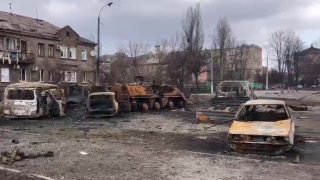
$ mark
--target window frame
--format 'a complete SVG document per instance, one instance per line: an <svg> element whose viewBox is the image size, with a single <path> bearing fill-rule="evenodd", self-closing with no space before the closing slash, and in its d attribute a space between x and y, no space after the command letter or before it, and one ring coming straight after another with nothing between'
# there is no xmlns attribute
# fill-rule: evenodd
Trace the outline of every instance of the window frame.
<svg viewBox="0 0 320 180"><path fill-rule="evenodd" d="M76 60L76 47L69 47L68 55L68 59L75 60Z"/></svg>
<svg viewBox="0 0 320 180"><path fill-rule="evenodd" d="M87 83L88 81L87 76L87 72L83 71L85 72L82 72L82 83Z"/></svg>
<svg viewBox="0 0 320 180"><path fill-rule="evenodd" d="M81 60L83 61L87 61L87 50L83 50L82 52L81 50Z"/></svg>
<svg viewBox="0 0 320 180"><path fill-rule="evenodd" d="M43 69L39 69L39 82L44 82L44 70Z"/></svg>
<svg viewBox="0 0 320 180"><path fill-rule="evenodd" d="M17 40L16 38L6 37L4 39L4 44L5 48L3 49L8 50L17 50L17 43L18 45ZM12 46L12 42L14 47L10 47Z"/></svg>
<svg viewBox="0 0 320 180"><path fill-rule="evenodd" d="M10 68L2 68L0 70L1 71L0 74L1 72L0 76L1 74L0 78L0 82L11 82L10 79ZM3 74L4 70L7 70L7 74L8 72L7 77L8 77L6 81L2 80L5 78L2 78L6 75Z"/></svg>
<svg viewBox="0 0 320 180"><path fill-rule="evenodd" d="M68 47L66 46L61 46L60 44L59 48L60 46L60 50L61 54L60 52L60 58L65 59L69 58L68 57Z"/></svg>
<svg viewBox="0 0 320 180"><path fill-rule="evenodd" d="M20 69L20 81L25 82L27 82L27 76L26 69ZM21 77L23 77L23 73L22 73L24 70L24 78ZM23 81L23 79L24 79L24 80Z"/></svg>
<svg viewBox="0 0 320 180"><path fill-rule="evenodd" d="M64 82L73 83L77 83L77 72L75 71L64 71L63 75L64 73L64 79L63 77ZM70 73L70 81L69 78L68 73ZM72 80L73 78L71 77L74 77L74 80Z"/></svg>
<svg viewBox="0 0 320 180"><path fill-rule="evenodd" d="M53 82L53 75L52 71L48 71L48 78L49 82Z"/></svg>
<svg viewBox="0 0 320 180"><path fill-rule="evenodd" d="M48 44L48 57L54 57L55 53L54 51L55 47L54 49L55 46L52 44ZM52 53L50 53L51 51L50 50L52 49Z"/></svg>
<svg viewBox="0 0 320 180"><path fill-rule="evenodd" d="M45 44L43 43L38 43L38 56L41 57L45 57Z"/></svg>

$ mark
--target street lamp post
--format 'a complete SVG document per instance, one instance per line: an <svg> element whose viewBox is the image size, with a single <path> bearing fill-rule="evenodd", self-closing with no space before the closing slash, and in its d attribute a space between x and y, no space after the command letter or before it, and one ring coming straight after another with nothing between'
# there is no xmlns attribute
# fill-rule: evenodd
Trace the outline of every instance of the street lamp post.
<svg viewBox="0 0 320 180"><path fill-rule="evenodd" d="M269 80L268 77L269 79L268 75L269 71L268 73L269 70L268 65L268 54L267 57L267 65L266 69L267 67L266 72L266 90L270 89L269 88Z"/></svg>
<svg viewBox="0 0 320 180"><path fill-rule="evenodd" d="M98 21L97 36L97 54L96 69L96 85L98 86L100 84L99 79L100 75L99 77L100 71L100 15L102 10L107 6L112 7L110 6L114 3L112 2L111 2L107 4L102 7L99 12L98 17Z"/></svg>

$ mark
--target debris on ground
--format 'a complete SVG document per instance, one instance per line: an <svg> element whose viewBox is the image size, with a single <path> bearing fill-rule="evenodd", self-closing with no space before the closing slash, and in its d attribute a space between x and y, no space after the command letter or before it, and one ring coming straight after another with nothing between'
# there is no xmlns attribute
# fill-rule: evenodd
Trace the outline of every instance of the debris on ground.
<svg viewBox="0 0 320 180"><path fill-rule="evenodd" d="M295 111L307 111L308 109L308 107L303 105L289 105L290 108Z"/></svg>
<svg viewBox="0 0 320 180"><path fill-rule="evenodd" d="M5 151L1 152L0 158L2 163L5 164L12 164L17 161L20 161L24 159L32 159L40 157L54 157L54 153L51 151L43 152L39 152L35 154L29 154L27 155L23 152L18 149L16 149L11 152Z"/></svg>
<svg viewBox="0 0 320 180"><path fill-rule="evenodd" d="M299 163L300 161L300 156L298 155L296 155L295 159L291 162L294 163Z"/></svg>
<svg viewBox="0 0 320 180"><path fill-rule="evenodd" d="M88 153L84 151L80 151L78 152L82 155L87 155Z"/></svg>
<svg viewBox="0 0 320 180"><path fill-rule="evenodd" d="M301 119L307 119L307 117L306 117L305 117L302 116L297 118Z"/></svg>
<svg viewBox="0 0 320 180"><path fill-rule="evenodd" d="M200 136L196 138L201 139L203 139L204 140L208 138L207 136Z"/></svg>
<svg viewBox="0 0 320 180"><path fill-rule="evenodd" d="M176 112L181 111L182 112L186 111L185 108L182 108L178 109L174 109L170 111Z"/></svg>
<svg viewBox="0 0 320 180"><path fill-rule="evenodd" d="M199 114L197 118L198 121L201 122L207 122L209 119L209 117L205 115L201 114Z"/></svg>
<svg viewBox="0 0 320 180"><path fill-rule="evenodd" d="M19 128L15 128L12 130L17 131L27 131L31 129L27 128L17 127Z"/></svg>
<svg viewBox="0 0 320 180"><path fill-rule="evenodd" d="M17 139L12 139L11 143L15 144L19 144L19 140Z"/></svg>

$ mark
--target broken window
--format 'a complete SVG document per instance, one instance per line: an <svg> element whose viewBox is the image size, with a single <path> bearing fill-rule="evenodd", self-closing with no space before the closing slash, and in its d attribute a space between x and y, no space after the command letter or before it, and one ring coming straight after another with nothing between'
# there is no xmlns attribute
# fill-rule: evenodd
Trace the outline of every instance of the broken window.
<svg viewBox="0 0 320 180"><path fill-rule="evenodd" d="M61 58L67 58L68 56L68 48L65 46L59 46L60 48L61 54Z"/></svg>
<svg viewBox="0 0 320 180"><path fill-rule="evenodd" d="M69 47L69 59L76 59L76 48L75 47L71 47L70 49Z"/></svg>
<svg viewBox="0 0 320 180"><path fill-rule="evenodd" d="M10 73L9 68L1 68L1 82L10 82Z"/></svg>
<svg viewBox="0 0 320 180"><path fill-rule="evenodd" d="M45 44L43 43L38 43L38 56L44 57L45 55Z"/></svg>
<svg viewBox="0 0 320 180"><path fill-rule="evenodd" d="M289 118L289 117L286 110L284 105L278 104L280 105L275 105L271 104L273 105L247 105L243 107L239 114L238 120L249 121L272 121L285 120Z"/></svg>
<svg viewBox="0 0 320 180"><path fill-rule="evenodd" d="M21 41L21 55L25 58L26 58L27 50L27 45L26 41Z"/></svg>
<svg viewBox="0 0 320 180"><path fill-rule="evenodd" d="M113 97L109 95L93 95L95 96L90 96L90 108L93 109L107 110L111 108L114 108Z"/></svg>
<svg viewBox="0 0 320 180"><path fill-rule="evenodd" d="M63 95L60 89L50 89L50 91L54 96L57 100L61 100L63 97Z"/></svg>
<svg viewBox="0 0 320 180"><path fill-rule="evenodd" d="M51 71L48 71L48 76L49 82L52 82L53 80L53 75Z"/></svg>
<svg viewBox="0 0 320 180"><path fill-rule="evenodd" d="M35 96L34 95L34 91L32 90L16 90L12 89L8 91L8 97L6 98L13 100L34 100Z"/></svg>
<svg viewBox="0 0 320 180"><path fill-rule="evenodd" d="M82 82L87 82L87 73L86 72L82 72Z"/></svg>
<svg viewBox="0 0 320 180"><path fill-rule="evenodd" d="M26 70L25 69L21 69L20 72L20 80L22 81L26 81Z"/></svg>
<svg viewBox="0 0 320 180"><path fill-rule="evenodd" d="M54 57L54 45L53 44L49 44L48 47L48 57Z"/></svg>
<svg viewBox="0 0 320 180"><path fill-rule="evenodd" d="M76 72L74 71L65 71L64 74L64 81L67 82L76 82Z"/></svg>
<svg viewBox="0 0 320 180"><path fill-rule="evenodd" d="M4 38L2 37L0 37L0 50L4 50Z"/></svg>
<svg viewBox="0 0 320 180"><path fill-rule="evenodd" d="M243 86L221 86L219 92L219 96L232 97L247 97L247 93L245 87Z"/></svg>
<svg viewBox="0 0 320 180"><path fill-rule="evenodd" d="M44 70L40 69L39 72L39 81L42 82L44 81Z"/></svg>
<svg viewBox="0 0 320 180"><path fill-rule="evenodd" d="M17 42L15 41L18 41L14 38L5 38L5 43L7 51L8 50L15 50L17 49L16 45L17 47Z"/></svg>

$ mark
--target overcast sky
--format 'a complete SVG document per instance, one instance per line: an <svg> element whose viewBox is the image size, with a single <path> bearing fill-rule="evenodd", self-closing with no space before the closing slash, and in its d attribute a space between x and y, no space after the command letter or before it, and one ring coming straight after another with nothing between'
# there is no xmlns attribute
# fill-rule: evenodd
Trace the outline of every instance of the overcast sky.
<svg viewBox="0 0 320 180"><path fill-rule="evenodd" d="M320 37L320 0L112 0L24 0L1 0L0 5L1 11L9 11L9 3L12 2L12 12L18 14L24 15L32 17L36 17L36 9L39 18L61 27L69 25L82 36L92 40L96 40L97 28L97 18L99 9L105 4L111 1L115 3L110 7L106 7L101 14L101 22L102 50L103 54L111 54L116 52L119 48L127 45L129 41L148 43L152 48L156 42L164 38L170 39L174 32L180 31L181 23L181 19L188 8L197 2L201 2L201 7L204 29L207 39L206 44L209 44L210 37L215 26L218 20L224 17L228 19L238 40L244 40L250 44L257 44L263 48L267 45L270 35L273 31L290 29L295 31L305 43L305 47L309 47L312 42Z"/></svg>

